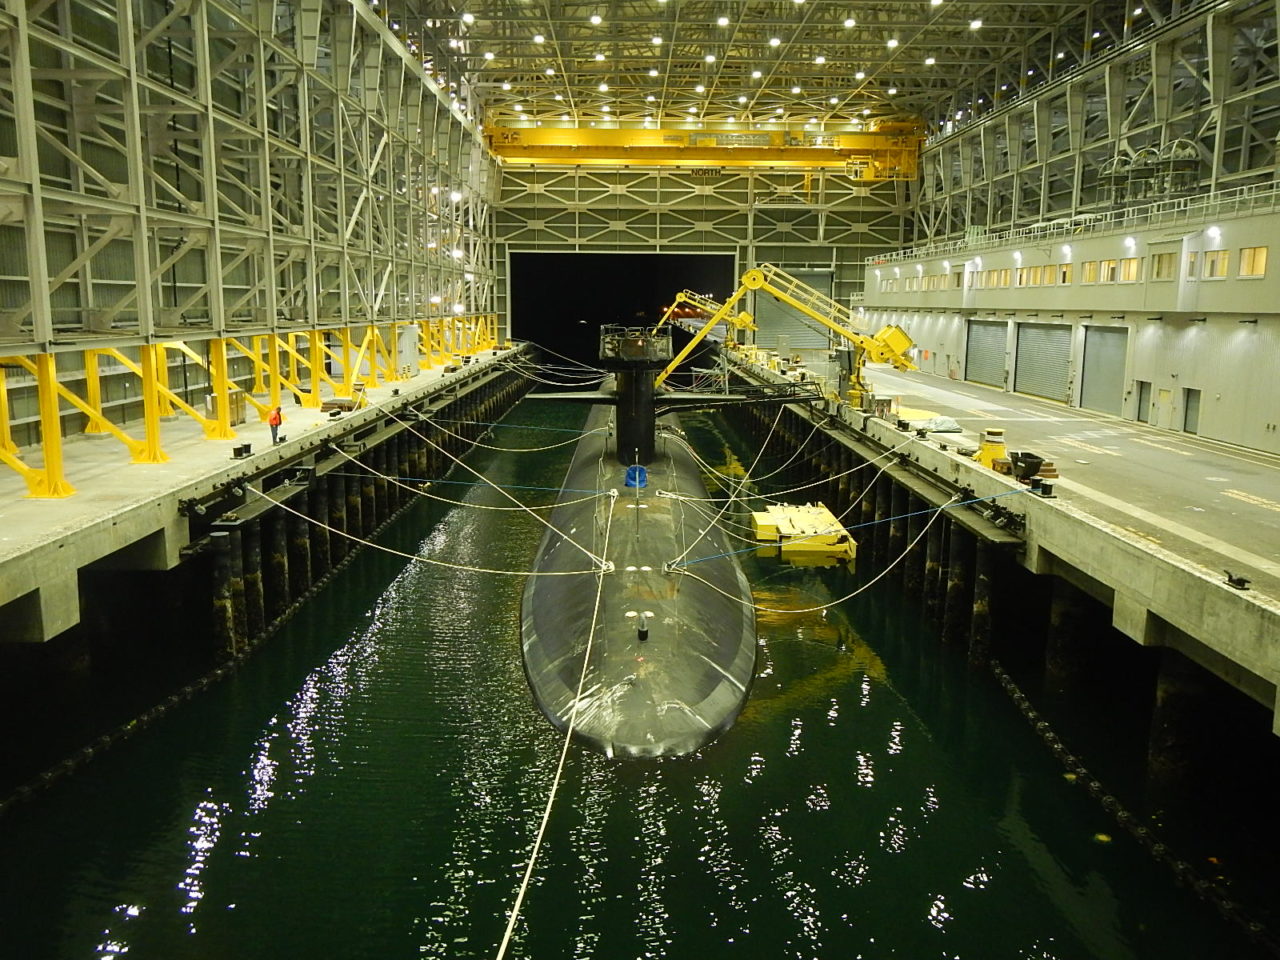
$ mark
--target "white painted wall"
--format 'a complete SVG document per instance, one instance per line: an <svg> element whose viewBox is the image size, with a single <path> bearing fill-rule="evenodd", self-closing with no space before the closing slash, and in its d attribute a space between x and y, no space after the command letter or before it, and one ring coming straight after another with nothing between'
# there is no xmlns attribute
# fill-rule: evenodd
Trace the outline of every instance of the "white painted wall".
<svg viewBox="0 0 1280 960"><path fill-rule="evenodd" d="M1280 453L1280 216L1261 213L1207 224L1152 227L1148 231L1072 237L1068 256L1061 243L982 251L980 255L950 254L946 259L953 270L962 262L969 269L1016 268L1019 263L1028 266L1070 261L1076 264L1074 282L1070 286L879 293L874 273L868 271L865 324L872 329L889 322L903 326L917 344L917 363L926 373L963 378L967 318L998 320L1010 324L1006 383L1013 383L1015 323L1023 321L1073 324L1072 405L1079 403L1085 325L1123 325L1129 332L1123 417L1137 420L1138 380L1152 383L1152 425L1181 431L1185 413L1184 388L1200 389L1199 435L1258 449ZM1080 265L1083 261L1143 256L1144 278L1150 271L1152 250L1178 250L1179 279L1125 284L1082 284ZM1188 251L1231 249L1228 277L1208 280L1184 276ZM1240 247L1269 246L1268 274L1261 278L1238 278ZM919 273L944 272L943 257L919 263ZM917 264L904 262L877 266L882 271L917 272Z"/></svg>

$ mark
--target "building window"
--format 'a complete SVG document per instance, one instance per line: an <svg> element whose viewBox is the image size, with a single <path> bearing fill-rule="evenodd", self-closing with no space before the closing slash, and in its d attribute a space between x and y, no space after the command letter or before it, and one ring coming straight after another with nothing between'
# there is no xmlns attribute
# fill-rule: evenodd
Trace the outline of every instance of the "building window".
<svg viewBox="0 0 1280 960"><path fill-rule="evenodd" d="M1011 286L1012 278L1012 268L1005 268L1000 271L1000 286L1003 288L1007 288Z"/></svg>
<svg viewBox="0 0 1280 960"><path fill-rule="evenodd" d="M1117 261L1114 259L1108 259L1100 262L1099 269L1099 282L1104 283L1114 283L1117 279Z"/></svg>
<svg viewBox="0 0 1280 960"><path fill-rule="evenodd" d="M1194 280L1198 277L1197 270L1197 251L1189 251L1187 257L1186 279L1190 280Z"/></svg>
<svg viewBox="0 0 1280 960"><path fill-rule="evenodd" d="M1119 264L1119 282L1126 283L1133 283L1141 280L1141 258L1123 258Z"/></svg>
<svg viewBox="0 0 1280 960"><path fill-rule="evenodd" d="M1264 246L1243 248L1240 252L1240 262L1239 277L1263 277L1265 273L1268 247Z"/></svg>
<svg viewBox="0 0 1280 960"><path fill-rule="evenodd" d="M964 284L964 271L956 271L952 273L952 289L962 289Z"/></svg>
<svg viewBox="0 0 1280 960"><path fill-rule="evenodd" d="M1177 254L1172 252L1152 254L1151 280L1172 280L1176 278L1177 260Z"/></svg>
<svg viewBox="0 0 1280 960"><path fill-rule="evenodd" d="M1065 285L1073 283L1073 264L1069 263L1065 263L1058 266L1058 282Z"/></svg>
<svg viewBox="0 0 1280 960"><path fill-rule="evenodd" d="M1098 282L1099 269L1099 265L1098 261L1088 261L1083 264L1082 279L1082 283L1091 284Z"/></svg>
<svg viewBox="0 0 1280 960"><path fill-rule="evenodd" d="M1044 267L1042 273L1042 285L1053 285L1057 282L1060 265L1050 264Z"/></svg>
<svg viewBox="0 0 1280 960"><path fill-rule="evenodd" d="M1229 261L1229 250L1224 250L1204 251L1202 274L1203 278L1209 279L1226 277Z"/></svg>

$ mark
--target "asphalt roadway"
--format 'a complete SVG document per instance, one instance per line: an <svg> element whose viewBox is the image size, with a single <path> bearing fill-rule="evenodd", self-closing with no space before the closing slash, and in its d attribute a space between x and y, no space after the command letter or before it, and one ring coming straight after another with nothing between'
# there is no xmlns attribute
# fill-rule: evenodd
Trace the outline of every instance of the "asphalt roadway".
<svg viewBox="0 0 1280 960"><path fill-rule="evenodd" d="M1053 462L1061 478L1053 481L1056 494L1090 515L1128 531L1207 569L1211 575L1226 580L1226 571L1251 579L1250 589L1280 601L1280 456L980 385L917 372L903 373L879 365L867 372L877 396L892 395L912 418L925 412L954 418L974 442L985 428L1003 427L1008 450L1028 451Z"/></svg>

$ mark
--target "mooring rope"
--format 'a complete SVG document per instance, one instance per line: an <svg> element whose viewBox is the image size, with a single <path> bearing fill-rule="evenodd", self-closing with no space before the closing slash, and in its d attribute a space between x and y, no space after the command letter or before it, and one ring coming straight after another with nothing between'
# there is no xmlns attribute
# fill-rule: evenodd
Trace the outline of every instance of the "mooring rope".
<svg viewBox="0 0 1280 960"><path fill-rule="evenodd" d="M369 474L389 482L414 495L463 508L497 511L544 510L553 509L559 506L586 502L607 494L609 491L594 491L591 495L568 501L559 501L548 504L508 506L475 503L451 499L429 492L404 481L400 478L384 474L338 447L334 447L337 453L361 468ZM359 476L354 474L331 473L327 475L350 476ZM435 481L420 481L430 483Z"/></svg>
<svg viewBox="0 0 1280 960"><path fill-rule="evenodd" d="M510 576L530 577L535 576L562 576L590 574L593 570L567 571L551 571L541 572L532 570L524 571L501 570L447 562L420 555L406 553L348 533L319 520L251 486L246 486L245 489L290 513L330 532L366 546L415 562L439 566L462 571Z"/></svg>
<svg viewBox="0 0 1280 960"><path fill-rule="evenodd" d="M710 581L691 572L685 567L674 567L669 570L695 579L723 595L759 612L786 614L802 614L823 611L853 598L868 589L885 576L907 556L945 509L955 504L950 502L932 510L934 515L915 537L906 546L901 554L869 581L845 596L821 605L805 608L776 608L763 606L728 593Z"/></svg>
<svg viewBox="0 0 1280 960"><path fill-rule="evenodd" d="M605 559L595 554L533 510L520 503L516 498L491 481L482 473L474 468L429 437L414 429L413 425L391 413L390 418L401 424L411 433L426 442L485 483L519 506L549 530L578 549L591 559L594 564L608 564Z"/></svg>
<svg viewBox="0 0 1280 960"><path fill-rule="evenodd" d="M506 453L527 453L548 451L577 443L583 436L603 432L603 428L592 430L558 443L535 447L502 447L486 444L477 440L473 440L439 425L439 422L428 418L428 420L435 428L448 435L465 441L479 448Z"/></svg>
<svg viewBox="0 0 1280 960"><path fill-rule="evenodd" d="M530 883L561 782L587 676L596 628L598 623L605 575L612 569L612 564L604 562L597 571L597 587L591 620L579 678L556 768L541 820L518 893L509 916L507 926L496 955L496 960L504 960ZM602 550L607 555L617 491L611 492L610 508L604 531Z"/></svg>
<svg viewBox="0 0 1280 960"><path fill-rule="evenodd" d="M738 499L737 495L750 481L750 473L754 471L770 440L781 418L784 408L779 406L776 416L768 434L750 467L745 471L744 478L735 491L726 489L728 495L714 520L699 532L698 536L689 543L678 557L668 563L677 563L685 557L707 534L712 528L718 524L719 519Z"/></svg>

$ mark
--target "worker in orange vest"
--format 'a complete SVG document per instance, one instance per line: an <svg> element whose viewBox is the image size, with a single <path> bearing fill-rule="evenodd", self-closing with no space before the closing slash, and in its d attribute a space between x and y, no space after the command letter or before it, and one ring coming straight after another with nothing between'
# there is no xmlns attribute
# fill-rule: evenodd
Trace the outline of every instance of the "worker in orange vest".
<svg viewBox="0 0 1280 960"><path fill-rule="evenodd" d="M270 428L273 445L278 443L278 431L283 419L281 408L277 406L269 413L268 422Z"/></svg>

